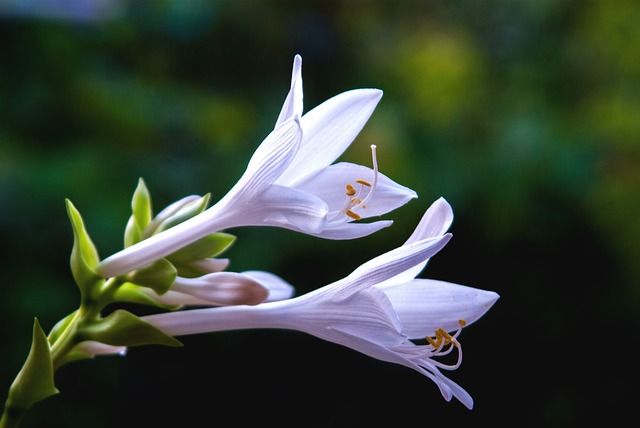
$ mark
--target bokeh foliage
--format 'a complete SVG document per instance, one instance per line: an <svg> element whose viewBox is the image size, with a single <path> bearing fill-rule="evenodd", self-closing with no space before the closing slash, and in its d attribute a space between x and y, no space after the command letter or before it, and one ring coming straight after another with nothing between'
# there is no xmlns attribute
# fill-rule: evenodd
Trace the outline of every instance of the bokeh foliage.
<svg viewBox="0 0 640 428"><path fill-rule="evenodd" d="M640 30L640 4L636 1L558 0L246 1L87 1L84 8L57 1L58 9L20 7L20 2L0 2L0 230L3 246L0 327L3 354L0 381L7 388L27 354L35 315L46 330L78 305L68 263L73 238L63 204L67 197L78 207L103 257L121 248L131 195L140 176L148 183L156 210L183 196L210 192L217 201L240 176L251 153L273 126L288 87L293 54L302 54L306 110L342 91L359 87L378 87L386 93L367 126L342 159L369 164L368 145L377 144L381 171L419 192L419 199L391 214L395 226L359 241L329 242L280 230L238 229L230 269L269 269L293 283L301 293L336 280L370 257L401 244L432 200L443 195L455 208L454 239L422 275L498 291L503 297L486 317L462 335L466 362L452 377L473 394L477 406L472 412L442 400L434 386L418 375L291 332L234 332L187 339L185 349L134 349L125 359L107 358L67 367L59 375L60 394L36 407L24 426L108 426L177 421L189 426L230 413L248 422L263 420L294 426L360 426L394 417L397 424L446 422L533 426L581 426L599 413L611 418L623 415L636 390L628 383L638 371L627 363L625 345L638 339L640 286ZM135 412L123 421L123 409Z"/></svg>

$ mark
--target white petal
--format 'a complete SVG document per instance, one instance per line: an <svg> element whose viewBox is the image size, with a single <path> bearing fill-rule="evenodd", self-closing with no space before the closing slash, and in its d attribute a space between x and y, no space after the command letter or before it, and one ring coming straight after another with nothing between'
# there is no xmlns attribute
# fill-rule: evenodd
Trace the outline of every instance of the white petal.
<svg viewBox="0 0 640 428"><path fill-rule="evenodd" d="M350 184L358 189L362 186L354 181L361 178L373 184L374 178L374 171L370 168L360 165L342 162L327 167L310 176L306 176L303 180L297 182L294 187L309 192L323 199L328 205L331 212L338 211L343 207L346 197L346 185ZM403 205L418 195L414 191L395 182L383 174L378 172L377 184L369 201L364 209L358 209L357 213L364 218L382 215ZM363 186L361 199L370 191L369 187Z"/></svg>
<svg viewBox="0 0 640 428"><path fill-rule="evenodd" d="M468 325L479 319L496 302L499 297L495 292L483 290L447 282L427 279L416 279L410 282L396 286L380 287L390 300L403 324L403 333L410 338L423 338L434 333L438 328L442 328L449 332L457 330L460 326L458 320L464 320Z"/></svg>
<svg viewBox="0 0 640 428"><path fill-rule="evenodd" d="M404 245L381 255L363 264L342 280L335 283L336 290L336 299L347 298L356 291L369 286L373 286L395 276L404 271L418 264L431 257L441 250L451 238L451 234L446 234L440 237L431 238L419 241L408 245Z"/></svg>
<svg viewBox="0 0 640 428"><path fill-rule="evenodd" d="M472 409L474 404L473 399L469 393L461 387L455 382L438 372L438 379L443 382L453 395L466 407L470 410Z"/></svg>
<svg viewBox="0 0 640 428"><path fill-rule="evenodd" d="M302 116L301 121L304 138L296 157L287 170L278 180L277 184L292 185L299 178L307 174L313 173L333 163L349 146L361 130L373 112L382 95L382 91L375 89L358 89L342 93L326 101Z"/></svg>
<svg viewBox="0 0 640 428"><path fill-rule="evenodd" d="M251 158L245 172L238 182L225 198L235 197L235 193L240 192L243 198L255 197L275 181L288 167L298 152L302 138L302 131L298 117L294 116L273 130L260 145Z"/></svg>
<svg viewBox="0 0 640 428"><path fill-rule="evenodd" d="M439 198L430 206L422 217L416 228L405 244L406 245L419 240L432 237L440 236L446 232L452 223L453 217L453 213L450 205L443 198ZM424 269L428 262L428 259L421 263L403 272L396 276L385 281L384 285L400 284L408 282L414 278Z"/></svg>
<svg viewBox="0 0 640 428"><path fill-rule="evenodd" d="M413 233L406 242L407 244L418 240L442 235L448 230L453 220L453 212L451 207L447 201L441 197L430 206L425 213Z"/></svg>
<svg viewBox="0 0 640 428"><path fill-rule="evenodd" d="M394 221L388 220L379 221L368 223L345 223L334 225L330 225L319 233L312 235L326 239L339 240L348 240L355 239L370 235L382 229L392 225Z"/></svg>
<svg viewBox="0 0 640 428"><path fill-rule="evenodd" d="M248 209L255 208L256 212L255 216L257 221L254 225L268 225L286 228L311 234L320 232L325 226L328 209L326 205L321 199L302 191L278 185L272 185L260 195L254 205Z"/></svg>
<svg viewBox="0 0 640 428"><path fill-rule="evenodd" d="M300 55L295 55L294 59L291 82L291 87L283 106L275 126L277 127L289 119L295 116L302 116L303 110L303 91L301 70L302 66L302 59Z"/></svg>
<svg viewBox="0 0 640 428"><path fill-rule="evenodd" d="M294 294L295 290L293 286L278 276L269 272L253 270L254 271L244 271L242 274L249 276L264 286L269 290L269 295L265 302L284 300L291 298Z"/></svg>

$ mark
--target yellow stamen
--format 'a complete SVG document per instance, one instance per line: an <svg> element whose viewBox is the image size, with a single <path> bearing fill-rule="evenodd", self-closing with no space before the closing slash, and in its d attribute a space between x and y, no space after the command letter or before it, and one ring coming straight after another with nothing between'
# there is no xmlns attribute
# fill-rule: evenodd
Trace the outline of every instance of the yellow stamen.
<svg viewBox="0 0 640 428"><path fill-rule="evenodd" d="M354 211L357 209L366 209L366 203L370 200L377 185L378 168L376 154L376 145L371 145L373 168L373 183L360 178L354 181L360 185L359 191L351 184L345 184L347 198L345 201L343 206L340 210L340 212L344 213L349 217L356 220L360 220L362 217ZM369 187L369 188L365 195L361 198L364 187Z"/></svg>
<svg viewBox="0 0 640 428"><path fill-rule="evenodd" d="M456 347L459 347L459 344L456 338L460 330L453 336L446 331L442 328L438 328L434 333L435 339L431 337L427 336L425 338L433 348L437 349L443 346L447 346L451 344ZM461 328L466 327L466 321L461 318L458 322Z"/></svg>
<svg viewBox="0 0 640 428"><path fill-rule="evenodd" d="M346 210L345 214L350 217L356 220L360 220L361 218L361 216L357 214L350 210Z"/></svg>

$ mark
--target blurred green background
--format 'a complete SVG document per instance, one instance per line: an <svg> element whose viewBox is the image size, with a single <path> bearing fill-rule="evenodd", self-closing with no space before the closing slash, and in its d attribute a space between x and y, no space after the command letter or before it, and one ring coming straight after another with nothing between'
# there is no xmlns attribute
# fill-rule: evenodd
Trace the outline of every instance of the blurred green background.
<svg viewBox="0 0 640 428"><path fill-rule="evenodd" d="M0 234L2 245L0 401L27 355L34 315L46 329L78 306L78 295L68 267L72 238L63 199L74 201L103 257L120 250L132 193L140 176L146 179L156 211L184 195L211 193L214 201L223 196L243 172L250 155L273 126L289 86L293 55L302 54L306 111L333 95L353 88L376 87L385 95L366 127L342 159L370 165L369 144L377 144L381 171L417 191L420 198L386 216L396 224L372 236L349 242L325 241L280 229L258 228L232 230L240 238L230 252L231 270L264 269L281 275L303 293L337 280L368 259L403 243L431 202L443 195L454 208L453 239L421 275L496 291L502 296L490 312L461 336L465 357L462 367L449 375L473 395L477 407L469 412L459 402L445 403L433 382L404 367L384 363L297 332L264 330L221 333L184 338L185 348L134 347L125 358L105 357L66 366L56 376L60 394L37 405L24 421L24 427L205 426L269 425L315 427L429 424L576 427L603 417L612 423L634 417L638 373L630 347L638 340L640 293L640 3L636 1L469 0L455 1L129 1L125 0L41 1L0 0Z"/></svg>

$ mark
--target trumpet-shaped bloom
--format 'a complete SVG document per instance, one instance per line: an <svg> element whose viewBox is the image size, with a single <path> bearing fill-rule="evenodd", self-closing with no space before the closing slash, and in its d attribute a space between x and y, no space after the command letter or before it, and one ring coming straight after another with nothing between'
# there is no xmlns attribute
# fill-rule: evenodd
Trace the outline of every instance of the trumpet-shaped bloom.
<svg viewBox="0 0 640 428"><path fill-rule="evenodd" d="M496 293L441 281L414 278L431 257L444 247L451 237L446 231L452 218L449 205L441 198L426 212L414 233L404 245L366 262L345 278L329 285L292 299L251 306L237 306L189 310L148 316L143 318L166 333L175 336L227 330L253 328L281 328L302 331L328 341L343 345L375 358L412 368L434 381L447 401L454 396L470 409L474 402L467 392L454 382L443 375L442 370L455 370L462 362L462 348L458 338L461 330L481 317L499 297ZM459 354L455 364L446 364L440 359L455 350ZM422 339L423 344L413 339Z"/></svg>
<svg viewBox="0 0 640 428"><path fill-rule="evenodd" d="M358 89L345 92L335 96L303 115L302 58L297 54L294 60L290 90L277 121L276 126L299 115L303 138L297 154L287 168L274 183L305 191L320 198L327 204L329 211L327 218L328 223L320 232L311 234L331 239L349 239L365 236L390 225L391 221L381 221L369 223L353 223L354 220L382 215L404 204L417 196L414 191L398 184L378 171L375 146L373 146L373 169L346 162L332 164L351 144L368 120L382 96L382 91L377 89Z"/></svg>
<svg viewBox="0 0 640 428"><path fill-rule="evenodd" d="M276 226L330 239L350 239L365 236L391 224L391 220L369 223L353 223L353 220L386 213L416 197L415 192L394 182L378 171L375 150L373 155L374 169L346 163L330 164L348 147L367 121L381 97L381 91L373 89L352 90L338 95L326 101L301 117L302 112L301 59L296 55L291 88L275 127L253 154L245 172L233 188L217 203L202 213L173 227L137 243L103 260L96 269L104 278L118 276L137 269L163 257L207 235L220 230L243 226Z"/></svg>

